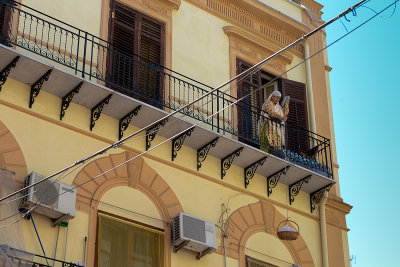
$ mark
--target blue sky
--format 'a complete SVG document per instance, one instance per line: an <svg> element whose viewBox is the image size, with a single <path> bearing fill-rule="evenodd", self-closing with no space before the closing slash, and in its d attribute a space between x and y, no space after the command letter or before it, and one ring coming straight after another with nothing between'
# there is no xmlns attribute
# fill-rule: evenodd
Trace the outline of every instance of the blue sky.
<svg viewBox="0 0 400 267"><path fill-rule="evenodd" d="M399 137L400 95L400 60L400 0L394 15L387 19L378 17L328 49L330 65L333 69L330 74L333 107L341 189L341 193L345 202L354 206L347 218L347 224L350 229L349 236L350 253L357 256L356 264L352 266L373 267L400 266L398 258L400 233L399 228L400 219L399 198L396 194L400 187L398 155L400 151ZM359 1L351 0L316 0L325 6L323 19L327 21ZM363 21L374 14L370 9L358 8L357 16L347 15L350 22L342 20L348 30L354 28ZM327 28L328 44L347 32L339 20ZM377 11L394 2L394 0L371 0L365 5ZM392 14L393 7L383 13L384 17Z"/></svg>

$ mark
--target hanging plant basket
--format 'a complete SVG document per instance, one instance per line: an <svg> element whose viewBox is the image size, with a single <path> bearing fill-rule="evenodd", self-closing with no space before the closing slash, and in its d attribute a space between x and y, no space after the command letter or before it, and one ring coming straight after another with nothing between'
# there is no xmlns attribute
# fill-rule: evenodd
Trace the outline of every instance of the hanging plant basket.
<svg viewBox="0 0 400 267"><path fill-rule="evenodd" d="M287 219L283 221L278 225L277 232L278 237L282 240L295 240L298 238L299 234L299 227L297 223L291 220ZM289 222L295 225L298 228L293 228L288 225L289 223ZM283 227L280 226L283 224Z"/></svg>

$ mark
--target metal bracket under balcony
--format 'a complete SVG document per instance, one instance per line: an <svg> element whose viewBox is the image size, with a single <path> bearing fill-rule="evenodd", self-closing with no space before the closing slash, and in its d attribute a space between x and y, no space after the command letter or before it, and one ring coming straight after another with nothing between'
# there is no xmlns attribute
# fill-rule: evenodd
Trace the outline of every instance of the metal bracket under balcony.
<svg viewBox="0 0 400 267"><path fill-rule="evenodd" d="M65 112L68 108L70 104L73 99L74 95L79 93L79 91L83 84L83 82L80 82L78 85L62 98L62 101L60 115L60 120L62 120L65 115Z"/></svg>
<svg viewBox="0 0 400 267"><path fill-rule="evenodd" d="M52 71L52 69L50 69L34 83L31 87L30 95L29 108L32 108L32 106L36 97L38 96L43 85L45 81L48 81L51 73Z"/></svg>
<svg viewBox="0 0 400 267"><path fill-rule="evenodd" d="M121 140L123 136L123 132L127 129L133 117L133 116L137 116L142 106L140 105L138 106L123 117L119 120L119 140Z"/></svg>
<svg viewBox="0 0 400 267"><path fill-rule="evenodd" d="M146 151L151 147L151 143L155 138L157 134L161 127L164 127L167 121L167 120L168 119L164 120L159 123L146 131Z"/></svg>
<svg viewBox="0 0 400 267"><path fill-rule="evenodd" d="M290 167L291 166L287 166L272 174L267 177L267 192L268 198L272 193L272 189L275 188L279 181L281 176L284 175L286 175Z"/></svg>
<svg viewBox="0 0 400 267"><path fill-rule="evenodd" d="M0 93L2 89L2 87L5 83L12 68L15 68L18 61L20 57L21 56L17 56L0 72Z"/></svg>
<svg viewBox="0 0 400 267"><path fill-rule="evenodd" d="M211 148L211 147L215 147L219 139L218 137L208 143L197 150L197 170L198 172L202 165L202 164L205 160L206 159Z"/></svg>
<svg viewBox="0 0 400 267"><path fill-rule="evenodd" d="M82 81L83 83L79 93L75 94L71 102L89 110L106 98L109 94L113 95L109 104L104 106L101 112L118 121L140 105L142 106L137 116L130 122L138 128L146 127L155 121L161 119L172 111L160 109L160 106L155 106L113 90L101 84L83 79L53 62L49 63L38 55L27 55L20 51L0 44L0 71L4 68L18 56L20 57L16 67L10 71L8 78L26 84L33 84L45 73L50 69L53 69L49 80L43 84L41 90L61 99ZM235 156L232 163L239 168L246 168L264 157L268 156L264 164L259 166L253 171L263 177L268 177L285 167L290 166L284 179L279 179L282 184L290 185L309 175L313 176L308 183L303 183L301 190L309 194L336 182L327 176L326 172L311 164L306 160L301 161L293 158L296 154L287 154L283 157L268 153L259 149L259 147L246 144L234 135L217 133L212 125L206 123L197 125L189 138L185 138L184 145L196 150L218 137L218 143L208 151L208 155L220 160L224 159L233 152L243 147L239 157ZM160 127L157 135L167 138L183 133L195 124L194 117L188 119L181 116L175 115L168 119L174 127ZM226 118L224 123L233 125L238 122ZM221 176L221 170L217 170L216 176ZM86 116L86 112L82 112L81 116ZM323 165L328 167L328 163Z"/></svg>
<svg viewBox="0 0 400 267"><path fill-rule="evenodd" d="M222 159L221 160L221 180L226 175L226 171L230 168L235 158L235 157L239 157L241 152L242 152L244 148L242 147L232 153Z"/></svg>
<svg viewBox="0 0 400 267"><path fill-rule="evenodd" d="M100 118L102 111L105 105L108 105L110 100L112 96L112 94L109 94L108 96L91 109L91 119L90 126L90 130L91 132L94 126L95 126L95 122Z"/></svg>
<svg viewBox="0 0 400 267"><path fill-rule="evenodd" d="M258 167L263 165L265 162L267 158L268 157L263 157L263 158L253 163L245 168L244 169L244 184L246 189L250 181L254 176L256 172Z"/></svg>
<svg viewBox="0 0 400 267"><path fill-rule="evenodd" d="M329 192L330 188L332 187L333 183L330 184L325 186L315 191L310 194L310 203L311 213L315 210L317 203L318 205L325 191L328 192Z"/></svg>
<svg viewBox="0 0 400 267"><path fill-rule="evenodd" d="M296 182L290 185L289 186L289 200L290 206L294 201L294 197L298 195L304 183L306 183L306 184L310 181L311 177L311 175L306 176L308 177L303 178Z"/></svg>
<svg viewBox="0 0 400 267"><path fill-rule="evenodd" d="M189 137L192 133L194 129L195 128L192 128L172 140L172 147L171 160L174 161L174 160L177 156L177 152L181 149L186 138L187 137Z"/></svg>

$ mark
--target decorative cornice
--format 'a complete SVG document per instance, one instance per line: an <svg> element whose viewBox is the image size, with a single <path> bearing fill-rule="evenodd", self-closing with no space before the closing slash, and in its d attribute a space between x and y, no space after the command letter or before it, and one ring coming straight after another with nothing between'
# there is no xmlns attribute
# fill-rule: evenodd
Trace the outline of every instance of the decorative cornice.
<svg viewBox="0 0 400 267"><path fill-rule="evenodd" d="M350 211L354 207L344 202L342 202L332 199L328 198L326 204L327 207L338 210L341 212L345 213L346 215L350 213Z"/></svg>
<svg viewBox="0 0 400 267"><path fill-rule="evenodd" d="M321 18L321 17L323 13L321 10L324 6L312 0L302 0L302 2L313 14L319 18Z"/></svg>
<svg viewBox="0 0 400 267"><path fill-rule="evenodd" d="M164 6L170 9L173 9L178 10L181 4L181 0L160 0L156 1L152 0L143 0L143 3L147 6L155 11L163 14L164 12L165 11L161 10L158 4L159 3L160 3ZM153 4L156 2L157 4L157 6Z"/></svg>
<svg viewBox="0 0 400 267"><path fill-rule="evenodd" d="M230 39L233 38L237 39L253 47L262 51L267 54L271 55L280 49L272 44L261 39L236 27L232 26L225 26L223 29L225 34L226 32ZM289 64L293 61L293 56L286 51L277 57L277 60L284 64L284 65ZM245 53L247 51L241 51Z"/></svg>
<svg viewBox="0 0 400 267"><path fill-rule="evenodd" d="M275 44L277 47L282 48L286 46L308 32L308 27L304 24L293 19L279 12L253 0L185 0L210 13L223 19L239 27L246 31L251 32L262 39L267 39L271 43ZM299 44L290 49L290 51L300 57L304 57L303 49Z"/></svg>

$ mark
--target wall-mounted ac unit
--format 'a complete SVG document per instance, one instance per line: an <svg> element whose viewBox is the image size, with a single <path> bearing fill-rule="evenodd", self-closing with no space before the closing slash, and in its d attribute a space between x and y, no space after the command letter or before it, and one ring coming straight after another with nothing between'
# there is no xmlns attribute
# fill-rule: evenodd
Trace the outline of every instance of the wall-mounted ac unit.
<svg viewBox="0 0 400 267"><path fill-rule="evenodd" d="M63 222L75 217L76 190L73 186L60 182L49 179L27 189L23 193L24 197L22 203L22 208L28 210L37 204L39 204L34 210L35 212L43 214L51 218L58 219L62 218ZM33 172L25 178L25 186L28 186L46 177L46 176Z"/></svg>
<svg viewBox="0 0 400 267"><path fill-rule="evenodd" d="M180 249L183 248L197 252L197 259L199 259L205 255L210 254L218 248L216 238L215 223L208 221L180 212L173 220L172 233L172 240L174 247L174 252L176 252Z"/></svg>

